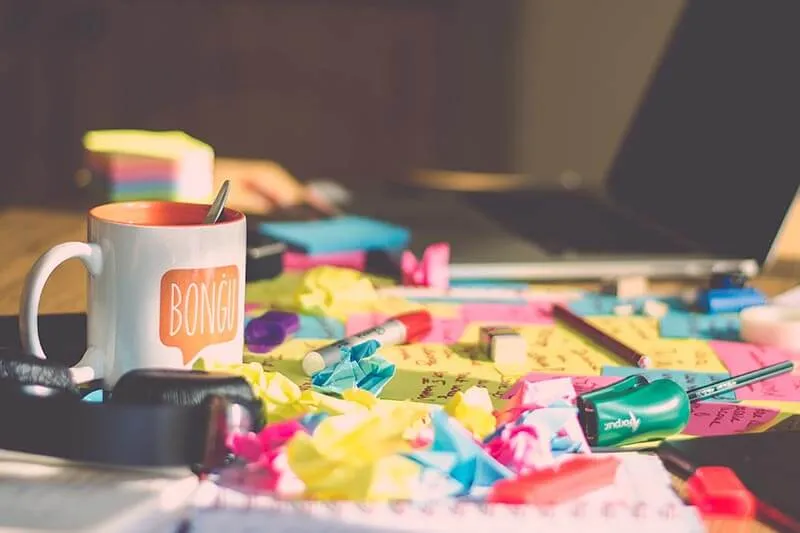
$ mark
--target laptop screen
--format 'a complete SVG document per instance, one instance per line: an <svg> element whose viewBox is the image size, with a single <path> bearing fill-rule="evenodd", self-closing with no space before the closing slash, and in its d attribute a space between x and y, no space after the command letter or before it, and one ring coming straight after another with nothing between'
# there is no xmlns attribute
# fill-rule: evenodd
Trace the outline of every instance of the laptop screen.
<svg viewBox="0 0 800 533"><path fill-rule="evenodd" d="M782 1L753 3L735 0L690 0L674 29L610 171L608 185L611 198L715 253L764 260L800 185L800 35L796 24L800 17L800 2Z"/></svg>

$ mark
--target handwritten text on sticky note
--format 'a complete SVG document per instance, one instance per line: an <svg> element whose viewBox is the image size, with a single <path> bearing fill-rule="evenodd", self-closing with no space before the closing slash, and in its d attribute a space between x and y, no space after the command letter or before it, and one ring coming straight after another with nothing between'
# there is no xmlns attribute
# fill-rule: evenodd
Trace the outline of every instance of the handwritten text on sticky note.
<svg viewBox="0 0 800 533"><path fill-rule="evenodd" d="M691 416L688 424L683 433L688 435L699 436L705 436L726 435L759 431L762 427L771 422L779 415L779 411L771 409L752 407L744 405L709 402L699 402L692 405L691 410Z"/></svg>

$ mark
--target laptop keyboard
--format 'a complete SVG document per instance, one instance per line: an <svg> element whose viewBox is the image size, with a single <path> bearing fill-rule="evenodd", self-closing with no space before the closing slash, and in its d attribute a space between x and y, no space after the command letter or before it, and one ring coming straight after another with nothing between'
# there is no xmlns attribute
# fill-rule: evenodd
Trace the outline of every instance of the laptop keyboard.
<svg viewBox="0 0 800 533"><path fill-rule="evenodd" d="M549 252L555 254L671 254L689 251L685 245L678 243L588 195L567 191L517 191L510 193L470 193L464 197L474 207L495 220L508 230L534 242Z"/></svg>

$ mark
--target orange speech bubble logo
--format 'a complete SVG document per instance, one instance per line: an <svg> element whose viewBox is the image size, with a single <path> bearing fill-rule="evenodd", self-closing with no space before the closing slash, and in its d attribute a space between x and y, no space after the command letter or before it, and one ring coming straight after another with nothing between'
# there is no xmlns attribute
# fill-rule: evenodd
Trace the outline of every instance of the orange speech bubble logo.
<svg viewBox="0 0 800 533"><path fill-rule="evenodd" d="M187 365L204 348L210 345L231 341L235 338L241 316L240 310L243 306L239 297L239 269L234 265L221 267L196 269L178 269L167 271L161 279L160 294L160 340L164 345L179 348L183 356L183 364Z"/></svg>

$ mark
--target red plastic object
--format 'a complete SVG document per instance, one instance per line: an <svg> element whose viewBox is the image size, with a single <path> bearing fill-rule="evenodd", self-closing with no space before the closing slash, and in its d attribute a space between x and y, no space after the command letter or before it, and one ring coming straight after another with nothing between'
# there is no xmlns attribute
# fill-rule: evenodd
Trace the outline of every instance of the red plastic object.
<svg viewBox="0 0 800 533"><path fill-rule="evenodd" d="M696 469L694 473L688 478L686 488L689 501L705 516L727 517L745 519L753 518L756 510L756 500L733 471L729 467L705 466Z"/></svg>
<svg viewBox="0 0 800 533"><path fill-rule="evenodd" d="M615 457L596 458L586 455L579 455L554 467L537 471L515 478L498 481L492 488L487 500L492 503L517 504L552 505L580 497L587 493L614 483L619 462Z"/></svg>

